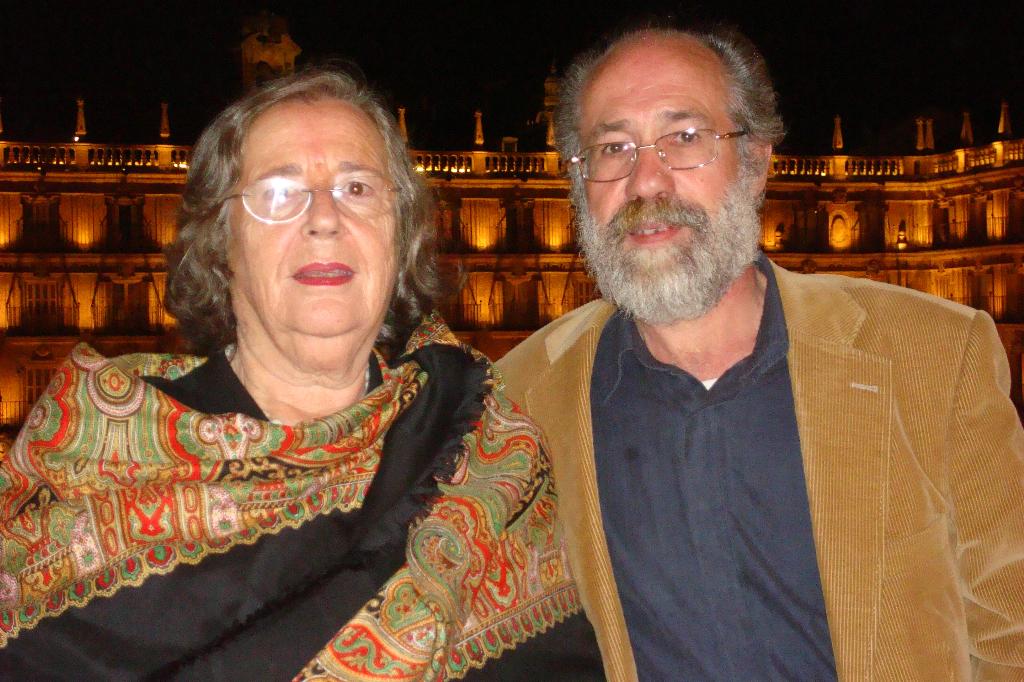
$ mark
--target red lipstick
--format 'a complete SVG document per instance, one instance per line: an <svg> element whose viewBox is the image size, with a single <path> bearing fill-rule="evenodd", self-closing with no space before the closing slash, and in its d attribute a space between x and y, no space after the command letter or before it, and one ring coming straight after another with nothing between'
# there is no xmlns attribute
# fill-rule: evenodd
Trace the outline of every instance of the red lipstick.
<svg viewBox="0 0 1024 682"><path fill-rule="evenodd" d="M311 263L304 266L295 272L292 277L301 284L312 286L338 286L349 282L355 274L351 267L344 263Z"/></svg>

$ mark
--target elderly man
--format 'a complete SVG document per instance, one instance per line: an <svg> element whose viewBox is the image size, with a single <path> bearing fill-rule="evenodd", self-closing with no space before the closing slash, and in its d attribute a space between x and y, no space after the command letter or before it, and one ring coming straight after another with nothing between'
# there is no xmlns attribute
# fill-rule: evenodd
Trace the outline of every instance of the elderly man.
<svg viewBox="0 0 1024 682"><path fill-rule="evenodd" d="M561 151L569 161L581 243L604 298L559 319L516 348L501 364L510 391L546 429L584 603L598 635L609 679L685 679L1022 679L1024 673L1024 433L1007 393L1010 374L993 323L985 313L921 294L865 280L789 273L772 265L758 249L761 207L771 151L783 134L764 60L746 39L730 31L707 34L648 29L626 35L601 51L582 56L567 74L558 120Z"/></svg>

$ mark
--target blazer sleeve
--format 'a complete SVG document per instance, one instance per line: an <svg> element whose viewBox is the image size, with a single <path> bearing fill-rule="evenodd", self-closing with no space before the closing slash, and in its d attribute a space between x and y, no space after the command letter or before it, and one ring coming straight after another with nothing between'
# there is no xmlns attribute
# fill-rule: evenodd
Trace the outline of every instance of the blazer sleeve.
<svg viewBox="0 0 1024 682"><path fill-rule="evenodd" d="M1010 377L1007 359L991 317L979 311L973 320L957 382L952 423L952 450L950 479L955 515L957 550L975 679L984 680L1022 679L1024 675L1024 433L1018 413L1009 398Z"/></svg>

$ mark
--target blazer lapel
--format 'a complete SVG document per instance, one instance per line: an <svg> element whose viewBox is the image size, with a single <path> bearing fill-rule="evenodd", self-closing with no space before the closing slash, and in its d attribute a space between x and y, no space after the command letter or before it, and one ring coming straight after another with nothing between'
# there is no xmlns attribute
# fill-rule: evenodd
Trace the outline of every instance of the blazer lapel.
<svg viewBox="0 0 1024 682"><path fill-rule="evenodd" d="M872 679L880 604L893 391L890 360L858 349L854 343L866 316L862 308L834 281L795 275L776 268L790 339L788 356L817 556L837 670L841 679Z"/></svg>
<svg viewBox="0 0 1024 682"><path fill-rule="evenodd" d="M580 590L582 602L595 629L609 680L637 680L637 675L603 529L596 478L590 405L590 383L593 363L601 330L613 310L609 305L600 308L567 338L549 343L548 353L551 363L526 394L526 411L532 414L558 414L562 420L557 428L547 427L545 435L552 453L554 477L559 499L559 514L567 536L567 547Z"/></svg>

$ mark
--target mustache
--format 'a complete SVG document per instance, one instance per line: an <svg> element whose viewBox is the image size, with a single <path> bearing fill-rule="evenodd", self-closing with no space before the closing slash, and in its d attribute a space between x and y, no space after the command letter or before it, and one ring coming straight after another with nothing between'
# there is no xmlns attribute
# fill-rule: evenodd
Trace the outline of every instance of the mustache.
<svg viewBox="0 0 1024 682"><path fill-rule="evenodd" d="M656 199L646 199L638 197L626 203L619 209L608 223L607 235L617 242L621 242L627 235L639 229L642 224L655 222L664 223L676 228L686 227L697 232L706 232L710 223L710 218L706 210L699 206L674 197L664 197Z"/></svg>

